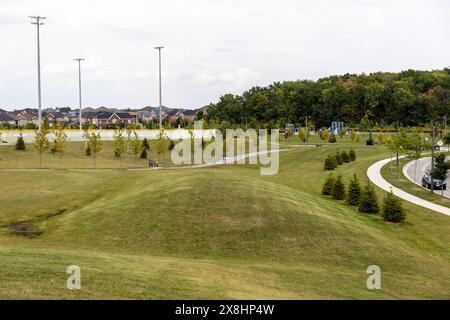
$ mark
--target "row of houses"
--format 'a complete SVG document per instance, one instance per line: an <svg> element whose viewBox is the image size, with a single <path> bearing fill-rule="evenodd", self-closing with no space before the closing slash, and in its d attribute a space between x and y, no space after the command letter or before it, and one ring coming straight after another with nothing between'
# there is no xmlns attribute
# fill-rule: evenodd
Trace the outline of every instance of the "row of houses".
<svg viewBox="0 0 450 320"><path fill-rule="evenodd" d="M138 123L144 124L154 121L159 121L159 108L146 107L140 110L128 111L107 111L103 110L99 111L82 111L82 125L91 124L102 129L110 127L119 124L126 126L134 125ZM29 125L38 126L38 109L27 108L22 110L8 111L0 109L0 125L12 127L23 127ZM73 110L69 108L62 108L58 109L47 109L42 112L42 117L48 119L48 122L51 127L57 124L62 124L75 126L79 125L79 111ZM166 109L162 113L163 120L172 124L180 124L186 121L190 122L194 121L198 110L170 109Z"/></svg>

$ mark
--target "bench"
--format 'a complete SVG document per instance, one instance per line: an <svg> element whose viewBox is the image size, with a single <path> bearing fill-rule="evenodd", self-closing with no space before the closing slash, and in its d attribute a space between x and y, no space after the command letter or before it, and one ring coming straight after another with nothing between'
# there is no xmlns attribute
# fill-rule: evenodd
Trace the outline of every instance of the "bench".
<svg viewBox="0 0 450 320"><path fill-rule="evenodd" d="M155 168L159 166L157 162L153 160L149 160L148 162L149 168Z"/></svg>

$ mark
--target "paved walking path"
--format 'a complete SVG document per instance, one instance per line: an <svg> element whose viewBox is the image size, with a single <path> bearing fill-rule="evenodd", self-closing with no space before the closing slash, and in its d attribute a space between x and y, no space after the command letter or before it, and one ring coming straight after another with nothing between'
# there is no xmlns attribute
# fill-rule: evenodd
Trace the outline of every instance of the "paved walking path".
<svg viewBox="0 0 450 320"><path fill-rule="evenodd" d="M385 191L390 192L392 187L392 192L397 196L402 199L417 205L434 211L445 215L450 216L450 208L435 204L431 202L410 194L398 188L393 186L387 181L382 177L381 172L382 167L389 163L391 160L390 158L376 162L367 170L367 175L370 181Z"/></svg>

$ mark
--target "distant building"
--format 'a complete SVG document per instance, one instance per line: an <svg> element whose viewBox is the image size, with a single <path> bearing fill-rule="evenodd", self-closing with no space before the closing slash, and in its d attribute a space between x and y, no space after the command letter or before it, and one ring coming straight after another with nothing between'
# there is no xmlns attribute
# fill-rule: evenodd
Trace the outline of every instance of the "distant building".
<svg viewBox="0 0 450 320"><path fill-rule="evenodd" d="M126 126L128 125L132 125L136 124L136 117L133 115L127 112L101 112L96 115L93 119L93 124L97 126L98 128L103 129L115 124L119 124L120 123Z"/></svg>

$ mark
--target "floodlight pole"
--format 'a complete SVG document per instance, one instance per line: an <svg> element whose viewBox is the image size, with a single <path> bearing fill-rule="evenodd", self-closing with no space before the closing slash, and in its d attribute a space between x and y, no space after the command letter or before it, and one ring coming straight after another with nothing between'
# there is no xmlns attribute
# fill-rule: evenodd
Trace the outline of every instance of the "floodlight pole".
<svg viewBox="0 0 450 320"><path fill-rule="evenodd" d="M76 58L78 59L73 59L78 62L79 84L79 126L81 132L82 130L82 99L81 74L81 61L83 61L86 59L82 58Z"/></svg>
<svg viewBox="0 0 450 320"><path fill-rule="evenodd" d="M159 46L154 48L157 49L159 54L159 121L160 129L162 129L162 91L161 78L162 80L161 73L161 49L165 48L163 46Z"/></svg>
<svg viewBox="0 0 450 320"><path fill-rule="evenodd" d="M44 24L41 20L45 20L46 18L47 17L42 17L38 15L36 16L29 16L29 18L34 19L35 19L35 22L31 22L31 24L33 24L37 26L37 51L38 81L38 124L39 130L41 129L42 119L42 115L41 94L41 73L40 52L40 26Z"/></svg>

